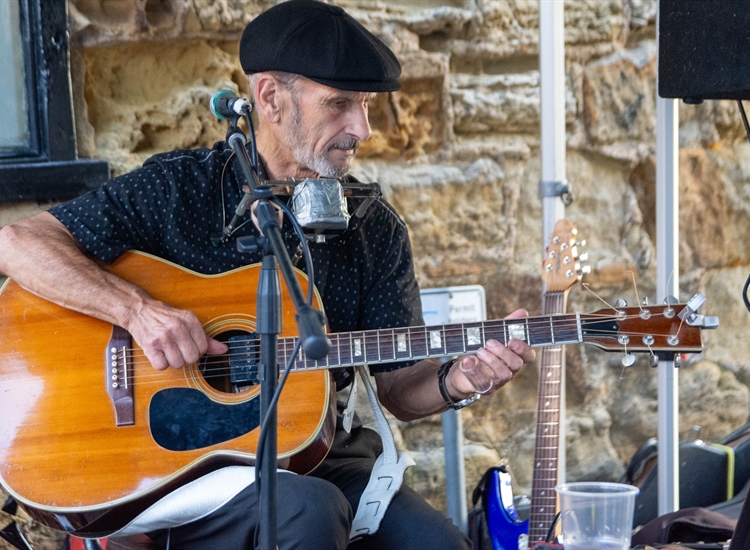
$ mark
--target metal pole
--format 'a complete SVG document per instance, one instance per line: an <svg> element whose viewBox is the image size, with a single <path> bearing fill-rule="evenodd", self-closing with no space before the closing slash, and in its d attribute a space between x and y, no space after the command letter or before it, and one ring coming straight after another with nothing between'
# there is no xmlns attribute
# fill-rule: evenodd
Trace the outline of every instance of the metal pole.
<svg viewBox="0 0 750 550"><path fill-rule="evenodd" d="M656 280L657 298L660 302L671 295L679 298L678 243L679 234L678 195L678 100L657 97L656 178L656 227L657 275ZM658 370L658 513L661 515L679 510L679 458L678 371L673 362L660 360ZM658 41L660 6L657 6L657 45Z"/></svg>
<svg viewBox="0 0 750 550"><path fill-rule="evenodd" d="M678 121L677 100L657 98L657 186L656 190L657 266L657 298L661 303L668 295L679 297L678 244L679 231L678 218L678 189L677 185L678 167ZM660 361L658 368L658 507L659 516L679 509L679 466L678 370L672 361Z"/></svg>
<svg viewBox="0 0 750 550"><path fill-rule="evenodd" d="M448 410L441 415L443 433L445 464L447 507L447 515L463 533L468 533L468 512L466 494L466 485L463 450L463 430L460 410Z"/></svg>
<svg viewBox="0 0 750 550"><path fill-rule="evenodd" d="M545 190L545 183L557 182L561 183L566 182L566 139L565 116L565 55L564 32L564 0L539 0L540 26L539 56L540 68L541 134L540 144L541 166L541 176L540 191ZM549 238L557 221L564 217L565 207L560 196L551 196L547 192L541 193L543 202L543 241L542 259ZM566 480L565 438L565 371L563 358L561 377L560 430L560 447L558 469L560 483Z"/></svg>

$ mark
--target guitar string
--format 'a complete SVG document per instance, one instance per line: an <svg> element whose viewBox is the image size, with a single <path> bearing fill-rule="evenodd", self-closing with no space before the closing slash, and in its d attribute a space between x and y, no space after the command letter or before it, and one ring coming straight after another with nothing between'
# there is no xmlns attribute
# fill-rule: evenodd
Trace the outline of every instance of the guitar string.
<svg viewBox="0 0 750 550"><path fill-rule="evenodd" d="M392 336L404 335L410 337L410 341L417 337L421 343L423 331L425 340L429 337L431 332L439 332L443 334L445 340L463 334L467 329L476 328L494 332L500 329L505 333L504 326L517 324L528 327L529 334L539 327L549 330L551 316L547 316L543 319L535 319L528 323L507 323L503 321L492 321L465 323L461 326L453 325L443 325L412 327L400 327L347 332L341 333L329 333L328 336L343 339L363 340L362 344L369 344L380 343L382 348L382 344L392 344ZM558 323L553 327L560 331L577 329L581 324L583 329L588 322L596 322L595 319L610 319L614 322L621 322L640 317L640 315L631 315L620 318L610 315L587 314L581 317L581 322L572 314L562 314ZM642 336L650 334L662 337L670 335L651 332L645 332L602 329L596 329L597 334L624 334L638 336ZM251 342L251 348L256 350L259 345L257 338L234 340L235 344L244 344ZM280 342L287 347L292 347L297 337L281 337ZM386 336L386 341L381 341L381 335L389 332L393 334ZM136 353L142 348L130 348L127 350ZM682 320L675 335L681 331L684 322ZM656 313L654 317L662 317L663 313ZM247 353L243 350L240 354ZM228 356L233 354L223 354Z"/></svg>
<svg viewBox="0 0 750 550"><path fill-rule="evenodd" d="M150 364L143 350L139 348L129 348L125 350L124 357L127 361L129 368ZM308 366L309 362L315 364L315 360L302 358L296 360L292 367L294 371L307 372L314 370L323 370L329 367L337 369L337 365L331 365L324 360L319 361L319 365ZM246 350L217 356L208 356L200 362L209 367L216 364L226 364L226 358L233 357L245 357L249 354ZM281 339L278 349L279 357L283 353L287 358L290 351L296 343L297 337L286 337ZM154 378L159 379L155 383L164 377L163 371L155 370L147 373L138 373L137 379L144 383L149 383L145 379ZM342 339L337 335L344 334L345 347L349 347L349 336L353 333L333 333L329 336L336 338L340 348ZM344 354L338 353L338 358L349 362L342 363L341 367L364 363L368 361L359 362L352 360ZM413 357L395 357L392 361L400 361L414 359L420 359L432 356L436 357L441 354L427 354L426 356L420 355ZM630 332L629 335L638 336L649 334L653 336L665 337L670 335L665 334ZM598 333L603 336L618 334L622 331L599 330ZM216 374L204 373L204 378L219 378L226 377L226 374ZM362 349L366 354L366 336L368 331L363 331L365 336ZM256 340L246 340L254 342L252 349L256 352L259 346ZM464 353L475 354L477 350L468 350ZM122 356L123 350L118 348L117 355ZM673 350L678 351L680 346L675 346ZM577 327L577 322L569 325ZM636 318L635 315L624 318ZM612 316L601 316L605 318L612 318ZM682 321L678 330L682 330ZM0 379L7 380L7 377L0 377ZM590 313L589 317L597 317ZM369 344L382 343L378 341ZM119 380L124 382L124 377ZM649 350L653 347L648 345ZM135 374L130 378L135 378ZM387 361L391 361L388 357Z"/></svg>
<svg viewBox="0 0 750 550"><path fill-rule="evenodd" d="M380 349L389 349L393 344L391 335L386 336L385 342L380 336L385 332L393 331L393 335L398 335L402 334L410 336L412 341L417 336L421 350L422 336L420 332L424 331L426 337L430 330L426 330L434 327L419 327L419 329L413 329L402 332L397 332L402 329L382 329L371 331L352 332L342 333L332 333L327 336L336 339L339 343L343 340L348 345L351 340L362 340L361 344L372 345L380 343ZM649 334L662 337L669 334L660 334L652 332L624 331L623 330L597 329L597 334L607 335L622 334L641 336ZM441 331L445 336L444 340L464 333L467 327L465 326L462 328L448 328ZM252 343L245 349L257 350L259 344L257 338L249 338L241 340L235 340L234 343L239 344ZM281 347L290 347L296 341L296 337L281 337L280 341ZM568 329L578 328L578 322L573 322L569 323L558 323L558 331ZM135 356L141 348L131 348L127 351L132 351ZM539 324L545 328L549 328L549 319L545 322ZM534 325L530 325L530 333L537 327ZM682 322L675 335L682 331ZM247 354L245 350L237 352L241 355ZM584 326L588 320L584 319L582 323ZM222 356L229 356L234 355L230 353ZM501 327L489 327L497 329ZM479 327L468 327L469 328L481 328ZM434 345L429 347L434 349ZM441 342L440 346L444 346Z"/></svg>
<svg viewBox="0 0 750 550"><path fill-rule="evenodd" d="M322 370L326 370L330 368L341 368L361 363L357 361L349 361L347 357L343 357L344 361L339 365L335 364L332 365L320 360L321 364L311 366L298 360L292 368L296 372L308 372ZM142 373L138 373L138 379L141 380L152 377L160 377L160 371L148 372L150 374ZM145 357L141 360L136 360L129 363L131 368L141 365L148 365L149 361ZM203 361L203 365L227 364L220 356L213 361ZM203 373L203 378L219 378L226 377L226 373L213 374L209 373ZM397 358L392 360L388 357L387 361L394 361L414 359L418 360L428 358L431 356L422 356L420 355L412 358ZM235 355L247 356L247 353L243 352ZM306 363L315 363L315 361L308 359ZM467 350L467 354L476 353ZM647 346L650 350L652 346ZM679 348L674 350L678 352ZM437 355L432 355L433 358Z"/></svg>
<svg viewBox="0 0 750 550"><path fill-rule="evenodd" d="M403 334L412 335L414 331L429 327L401 327L399 328L357 332L356 334L361 334L363 341L362 345L363 353L366 353L368 345L377 344L380 337L377 333L381 333L385 330L404 331ZM144 352L138 348L129 348L124 353L130 367L134 367L140 364L149 364ZM301 358L296 361L293 367L295 371L301 371L322 370L331 365L327 364L325 360L320 361L316 367L307 367L308 363L315 363L312 359ZM501 325L504 321L489 321L482 323L466 323L461 327L445 329L446 336L464 332L466 328L479 328L482 324L486 325L491 324ZM215 357L210 356L202 361L207 365L226 362L225 358L232 356L247 356L247 350ZM619 322L640 317L637 315L627 315L621 319L616 319L612 316L594 313L582 316L582 322L599 318L615 320ZM279 353L287 356L296 341L296 337L285 337L280 340ZM342 339L346 344L345 348L350 346L349 338L355 333L333 333L328 336L336 338L340 348ZM573 314L565 314L564 317L572 319L570 323L563 322L559 326L563 328L577 327L578 323ZM528 323L529 328L542 324L548 325L551 316L547 316L542 320L534 320ZM138 373L139 380L152 377L161 378L160 370L149 374ZM597 330L598 336L605 337L618 334L623 331ZM640 336L648 334L661 337L670 336L665 334L630 332L631 336ZM388 361L408 360L413 358L418 359L424 357L420 355L416 357L396 357L392 359L389 356ZM221 374L215 376L207 373L208 378L219 378L227 375ZM360 363L351 359L351 363L345 363L341 367ZM338 353L339 359L350 359L342 356L346 354ZM656 317L662 317L663 313L651 313ZM679 346L674 346L675 351L680 350ZM438 354L428 354L427 356L438 356ZM257 342L252 349L257 350ZM9 378L0 376L0 380ZM682 330L682 322L678 330ZM121 348L117 354L122 354ZM339 365L332 365L333 369ZM470 349L467 353L471 353Z"/></svg>

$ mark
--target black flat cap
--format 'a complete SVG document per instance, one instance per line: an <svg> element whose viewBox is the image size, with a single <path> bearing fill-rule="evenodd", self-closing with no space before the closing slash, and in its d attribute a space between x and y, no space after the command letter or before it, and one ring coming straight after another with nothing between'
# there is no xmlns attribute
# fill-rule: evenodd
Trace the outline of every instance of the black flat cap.
<svg viewBox="0 0 750 550"><path fill-rule="evenodd" d="M317 82L334 88L351 91L374 92L396 91L402 88L397 79L401 72L401 66L392 51L381 41L339 7L326 4L317 0L289 0L272 7L258 16L246 26L241 39L239 55L244 72L248 74L267 71L279 71L298 74Z"/></svg>

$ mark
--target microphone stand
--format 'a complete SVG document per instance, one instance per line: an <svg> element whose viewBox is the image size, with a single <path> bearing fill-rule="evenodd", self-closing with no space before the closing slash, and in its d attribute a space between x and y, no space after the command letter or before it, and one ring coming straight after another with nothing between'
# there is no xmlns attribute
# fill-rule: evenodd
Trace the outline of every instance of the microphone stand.
<svg viewBox="0 0 750 550"><path fill-rule="evenodd" d="M267 438L261 457L262 463L260 472L256 471L257 479L261 479L261 549L266 550L277 550L277 412L270 405L278 384L277 341L282 329L281 295L278 268L280 268L296 312L295 319L305 355L312 359L321 359L328 354L330 343L324 331L324 319L321 313L307 303L284 244L276 210L270 201L274 194L269 186L261 184L246 148L247 141L243 132L237 127L235 118L228 129L226 140L235 152L245 178L257 203L255 214L262 237L242 237L237 239L237 249L241 252L263 249L263 258L258 287L256 331L260 338L260 362L258 369L261 386L261 421L267 424ZM247 209L250 201L243 199L242 203Z"/></svg>

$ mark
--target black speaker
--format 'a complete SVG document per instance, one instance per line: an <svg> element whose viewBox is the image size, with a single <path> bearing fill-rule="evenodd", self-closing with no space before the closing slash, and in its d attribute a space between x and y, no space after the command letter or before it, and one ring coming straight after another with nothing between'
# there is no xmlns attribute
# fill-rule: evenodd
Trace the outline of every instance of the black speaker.
<svg viewBox="0 0 750 550"><path fill-rule="evenodd" d="M659 25L658 94L664 98L681 98L689 102L698 102L704 99L750 99L750 0L659 0Z"/></svg>

